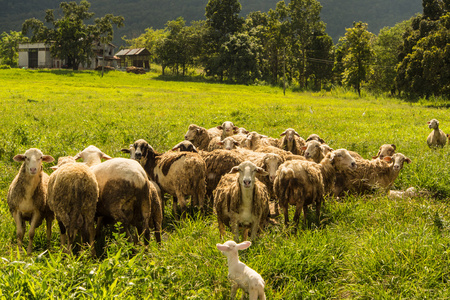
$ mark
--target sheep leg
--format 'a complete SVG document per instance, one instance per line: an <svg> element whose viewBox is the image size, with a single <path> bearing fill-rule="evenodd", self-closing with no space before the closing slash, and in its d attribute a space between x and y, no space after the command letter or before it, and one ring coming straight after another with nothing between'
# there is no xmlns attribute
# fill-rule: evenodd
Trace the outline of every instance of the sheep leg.
<svg viewBox="0 0 450 300"><path fill-rule="evenodd" d="M25 224L23 220L22 219L20 212L16 211L13 212L13 217L15 221L16 225L16 229L17 241L20 253L21 251L22 253L22 245L25 229Z"/></svg>
<svg viewBox="0 0 450 300"><path fill-rule="evenodd" d="M58 221L58 223L60 230L60 239L61 247L66 247L67 240L67 236L66 229L64 225L61 221Z"/></svg>
<svg viewBox="0 0 450 300"><path fill-rule="evenodd" d="M91 251L91 256L94 257L96 256L96 253L94 245L95 237L95 231L94 222L89 223L91 224L86 225L87 229L88 240Z"/></svg>
<svg viewBox="0 0 450 300"><path fill-rule="evenodd" d="M223 241L223 238L225 234L225 227L224 223L219 219L221 218L218 218L218 224L220 236Z"/></svg>
<svg viewBox="0 0 450 300"><path fill-rule="evenodd" d="M231 230L235 235L235 242L239 242L239 225L237 221L232 221L230 225L231 229Z"/></svg>
<svg viewBox="0 0 450 300"><path fill-rule="evenodd" d="M180 215L183 220L186 216L186 201L184 195L180 194L181 195L177 195L177 197L178 203L180 207L181 213Z"/></svg>
<svg viewBox="0 0 450 300"><path fill-rule="evenodd" d="M53 217L46 216L46 229L47 245L48 250L50 247L51 238L52 228Z"/></svg>
<svg viewBox="0 0 450 300"><path fill-rule="evenodd" d="M321 202L319 201L317 201L315 206L316 208L316 214L318 225L320 225L320 216Z"/></svg>
<svg viewBox="0 0 450 300"><path fill-rule="evenodd" d="M27 254L30 255L31 255L32 250L32 246L35 233L35 229L39 226L42 220L41 221L41 216L39 212L35 212L34 214L33 212L32 218L30 224L29 237L29 241L27 250Z"/></svg>
<svg viewBox="0 0 450 300"><path fill-rule="evenodd" d="M248 239L249 228L247 226L245 229L244 227L243 234L243 241L249 240ZM251 238L253 241L253 228L252 230Z"/></svg>
<svg viewBox="0 0 450 300"><path fill-rule="evenodd" d="M258 290L255 288L250 288L249 291L249 300L257 300L258 298Z"/></svg>
<svg viewBox="0 0 450 300"><path fill-rule="evenodd" d="M283 205L283 210L285 221L285 225L286 227L289 226L289 220L288 205L284 206Z"/></svg>
<svg viewBox="0 0 450 300"><path fill-rule="evenodd" d="M231 286L231 293L230 297L231 299L235 299L238 287L238 284L232 281Z"/></svg>
<svg viewBox="0 0 450 300"><path fill-rule="evenodd" d="M302 211L303 203L297 202L294 216L293 221L295 223L295 227L298 228L299 220L300 216ZM306 214L305 217L306 219Z"/></svg>
<svg viewBox="0 0 450 300"><path fill-rule="evenodd" d="M153 221L155 238L158 244L161 244L161 227L159 223L155 220Z"/></svg>
<svg viewBox="0 0 450 300"><path fill-rule="evenodd" d="M253 242L256 238L258 231L260 223L260 220L259 219L257 220L252 223L251 232L251 239ZM247 231L248 233L248 229L247 227ZM246 240L245 238L244 240Z"/></svg>

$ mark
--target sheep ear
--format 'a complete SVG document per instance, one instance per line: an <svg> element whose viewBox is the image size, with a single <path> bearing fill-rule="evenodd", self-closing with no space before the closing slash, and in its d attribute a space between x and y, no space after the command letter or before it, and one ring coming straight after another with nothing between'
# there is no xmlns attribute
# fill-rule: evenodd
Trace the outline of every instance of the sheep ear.
<svg viewBox="0 0 450 300"><path fill-rule="evenodd" d="M396 149L396 145L395 144L391 144L392 148L393 146L394 152Z"/></svg>
<svg viewBox="0 0 450 300"><path fill-rule="evenodd" d="M234 141L234 145L237 146L241 145L240 144L240 142L236 141Z"/></svg>
<svg viewBox="0 0 450 300"><path fill-rule="evenodd" d="M411 162L412 162L407 156L405 160L409 165Z"/></svg>
<svg viewBox="0 0 450 300"><path fill-rule="evenodd" d="M234 166L236 167L233 167L229 173L235 173L239 172L239 166Z"/></svg>
<svg viewBox="0 0 450 300"><path fill-rule="evenodd" d="M171 150L174 151L180 148L181 142L179 143L172 148Z"/></svg>
<svg viewBox="0 0 450 300"><path fill-rule="evenodd" d="M379 157L377 156L373 156L372 159L377 159Z"/></svg>
<svg viewBox="0 0 450 300"><path fill-rule="evenodd" d="M192 148L193 152L198 153L198 151L196 147L192 145Z"/></svg>
<svg viewBox="0 0 450 300"><path fill-rule="evenodd" d="M101 158L107 160L109 160L113 158L104 153L103 152Z"/></svg>
<svg viewBox="0 0 450 300"><path fill-rule="evenodd" d="M251 242L249 241L244 241L244 242L237 244L236 247L238 250L242 250L246 249L251 246Z"/></svg>
<svg viewBox="0 0 450 300"><path fill-rule="evenodd" d="M240 127L234 126L233 129L233 133L237 134L236 133L238 132L239 128Z"/></svg>
<svg viewBox="0 0 450 300"><path fill-rule="evenodd" d="M300 136L295 130L294 135L296 135L297 137L301 137Z"/></svg>
<svg viewBox="0 0 450 300"><path fill-rule="evenodd" d="M223 126L221 125L220 125L216 127L217 129L222 130L223 130Z"/></svg>
<svg viewBox="0 0 450 300"><path fill-rule="evenodd" d="M81 152L77 153L74 157L73 156L74 160L77 160L81 159Z"/></svg>
<svg viewBox="0 0 450 300"><path fill-rule="evenodd" d="M301 150L305 151L307 148L307 146L303 146L302 145Z"/></svg>
<svg viewBox="0 0 450 300"><path fill-rule="evenodd" d="M217 249L220 251L225 251L229 250L229 247L225 245L220 244L216 244Z"/></svg>
<svg viewBox="0 0 450 300"><path fill-rule="evenodd" d="M124 148L123 149L122 147L121 152L127 153L131 153L130 149Z"/></svg>
<svg viewBox="0 0 450 300"><path fill-rule="evenodd" d="M54 158L52 156L48 155L44 155L43 157L43 161L46 162L53 162L54 160Z"/></svg>
<svg viewBox="0 0 450 300"><path fill-rule="evenodd" d="M51 166L50 168L55 171L60 167L57 166Z"/></svg>
<svg viewBox="0 0 450 300"><path fill-rule="evenodd" d="M392 161L392 157L391 156L387 156L382 159L387 162L391 162Z"/></svg>
<svg viewBox="0 0 450 300"><path fill-rule="evenodd" d="M427 122L428 126L431 122L429 121Z"/></svg>
<svg viewBox="0 0 450 300"><path fill-rule="evenodd" d="M219 141L218 140L217 145L223 146L225 144L221 141Z"/></svg>
<svg viewBox="0 0 450 300"><path fill-rule="evenodd" d="M279 135L282 136L286 135L286 131L285 131L281 134Z"/></svg>
<svg viewBox="0 0 450 300"><path fill-rule="evenodd" d="M21 162L25 160L25 155L21 154L19 154L15 156L14 155L13 160L17 162Z"/></svg>
<svg viewBox="0 0 450 300"><path fill-rule="evenodd" d="M268 172L267 172L263 169L259 167L257 167L256 170L257 173L265 176L269 174Z"/></svg>
<svg viewBox="0 0 450 300"><path fill-rule="evenodd" d="M266 135L260 135L260 138L268 138L268 136Z"/></svg>

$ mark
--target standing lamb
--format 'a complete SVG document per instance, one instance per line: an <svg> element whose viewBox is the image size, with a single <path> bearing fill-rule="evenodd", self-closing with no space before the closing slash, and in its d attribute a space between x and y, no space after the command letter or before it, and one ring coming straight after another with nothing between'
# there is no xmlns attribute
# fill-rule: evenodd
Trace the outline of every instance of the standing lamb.
<svg viewBox="0 0 450 300"><path fill-rule="evenodd" d="M268 174L263 169L258 167L250 161L245 161L238 166L232 168L229 174L222 177L217 187L214 191L214 202L217 214L219 229L222 238L225 233L225 225L230 227L235 236L235 240L239 241L239 226L245 226L243 236L246 241L248 234L248 227L251 226L251 240L255 239L259 228L263 228L269 213L269 195L266 186L256 178L256 174Z"/></svg>
<svg viewBox="0 0 450 300"><path fill-rule="evenodd" d="M286 226L289 223L288 210L289 205L295 205L294 223L298 226L299 219L302 209L304 213L304 222L306 222L307 205L314 204L316 208L316 213L318 221L320 217L320 209L324 196L332 191L336 174L336 172L348 169L355 169L357 166L354 158L344 149L339 149L329 153L319 164L313 162L298 160L287 161L279 167L274 184L274 191L278 199L280 207L283 209Z"/></svg>
<svg viewBox="0 0 450 300"><path fill-rule="evenodd" d="M228 266L228 278L231 282L231 299L234 299L238 288L240 288L249 294L249 300L258 299L266 299L265 293L264 291L265 283L261 275L240 261L238 255L238 250L244 250L251 246L251 241L246 241L239 244L233 241L228 241L223 244L216 244L217 249L221 251L227 258Z"/></svg>
<svg viewBox="0 0 450 300"><path fill-rule="evenodd" d="M439 128L439 121L435 119L430 120L432 121L427 122L429 128L434 130L429 134L429 135L427 139L427 143L430 148L441 147L445 146L445 145L447 141L447 137L445 133L440 129Z"/></svg>
<svg viewBox="0 0 450 300"><path fill-rule="evenodd" d="M206 167L205 163L199 154L188 152L167 152L163 154L157 153L145 140L141 139L134 142L135 154L135 159L138 160L145 170L151 180L155 181L160 187L162 191L171 195L174 197L173 206L174 215L177 216L176 212L178 203L181 209L181 215L185 216L186 210L186 196L191 195L192 203L199 206L202 211L204 207L204 198L206 190Z"/></svg>
<svg viewBox="0 0 450 300"><path fill-rule="evenodd" d="M26 254L30 255L32 251L32 247L35 231L41 224L44 218L46 220L47 232L47 247L49 246L51 237L51 228L54 215L48 206L47 201L47 189L49 176L43 172L42 162L50 162L54 161L53 156L45 155L39 149L33 148L29 148L25 153L14 156L14 161L23 163L18 173L10 185L7 196L7 202L11 213L15 221L18 245L21 252L23 239L26 228L25 221L30 221L29 237L29 241Z"/></svg>
<svg viewBox="0 0 450 300"><path fill-rule="evenodd" d="M95 250L93 246L95 235L95 231L94 220L99 192L97 181L95 175L86 164L76 163L74 157L59 157L57 166L52 167L55 171L50 176L48 184L48 205L55 214L60 228L61 236L61 246L65 248L69 254L72 250L73 245L78 232L82 233L83 242L88 242L91 248L91 252L95 257Z"/></svg>

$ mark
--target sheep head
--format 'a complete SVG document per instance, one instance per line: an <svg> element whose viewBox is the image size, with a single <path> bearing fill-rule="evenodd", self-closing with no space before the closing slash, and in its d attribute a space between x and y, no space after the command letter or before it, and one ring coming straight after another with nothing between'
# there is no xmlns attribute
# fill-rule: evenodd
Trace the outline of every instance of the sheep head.
<svg viewBox="0 0 450 300"><path fill-rule="evenodd" d="M207 134L207 130L204 128L194 124L191 124L188 129L187 133L185 135L185 140L187 140L193 142L195 141L197 136L201 136L202 135Z"/></svg>
<svg viewBox="0 0 450 300"><path fill-rule="evenodd" d="M400 153L396 153L392 156L389 156L382 158L386 161L392 163L393 170L397 172L398 172L402 169L405 162L410 165L411 161L408 157Z"/></svg>
<svg viewBox="0 0 450 300"><path fill-rule="evenodd" d="M198 153L198 151L196 147L190 141L186 140L179 143L172 148L172 151L176 151L178 148L180 152L193 152Z"/></svg>
<svg viewBox="0 0 450 300"><path fill-rule="evenodd" d="M355 160L346 149L339 149L331 152L327 154L326 159L329 159L335 167L336 171L342 171L348 169L356 169L357 165Z"/></svg>
<svg viewBox="0 0 450 300"><path fill-rule="evenodd" d="M13 157L13 160L17 162L24 162L26 170L26 172L30 175L35 175L40 173L42 169L42 162L53 162L54 160L53 156L47 155L43 155L42 151L36 148L30 148L23 154L19 154Z"/></svg>
<svg viewBox="0 0 450 300"><path fill-rule="evenodd" d="M218 145L222 146L223 149L228 150L236 149L240 144L240 143L233 138L231 137L227 137L221 141L217 142Z"/></svg>
<svg viewBox="0 0 450 300"><path fill-rule="evenodd" d="M153 153L154 155L155 152L148 142L142 139L138 139L140 140L135 141L133 145L134 150L135 148L134 155L134 159L138 161L140 161L143 157L147 157L150 153Z"/></svg>
<svg viewBox="0 0 450 300"><path fill-rule="evenodd" d="M316 134L311 134L306 140L306 142L308 142L312 140L313 140L317 141L321 143L325 143L325 141Z"/></svg>
<svg viewBox="0 0 450 300"><path fill-rule="evenodd" d="M306 159L314 159L319 157L321 152L322 152L321 143L315 140L311 140L307 142L305 146L302 147L302 150L304 150L304 155Z"/></svg>
<svg viewBox="0 0 450 300"><path fill-rule="evenodd" d="M217 129L223 130L222 138L223 136L223 138L236 134L239 128L236 126L230 121L226 121L221 125L217 126Z"/></svg>
<svg viewBox="0 0 450 300"><path fill-rule="evenodd" d="M228 257L226 258L237 257L238 250L242 250L246 249L251 246L251 242L249 241L245 241L241 243L237 244L237 243L231 240L229 241L228 241L223 244L216 244L217 249L223 253L223 254Z"/></svg>
<svg viewBox="0 0 450 300"><path fill-rule="evenodd" d="M295 136L300 137L300 136L294 129L290 128L288 128L281 134L279 135L281 136L285 136L287 141L291 142L294 141L295 137Z"/></svg>
<svg viewBox="0 0 450 300"><path fill-rule="evenodd" d="M438 129L439 127L439 121L437 119L433 119L428 122L427 123L429 128L432 129Z"/></svg>
<svg viewBox="0 0 450 300"><path fill-rule="evenodd" d="M97 164L101 163L101 159L103 159L108 160L113 158L104 153L98 148L92 145L90 145L82 151L75 155L74 158L75 160L82 159L89 167Z"/></svg>
<svg viewBox="0 0 450 300"><path fill-rule="evenodd" d="M58 162L56 166L52 166L51 168L52 170L56 170L60 167L65 164L76 163L76 160L71 156L63 156L65 157L60 157L58 158Z"/></svg>
<svg viewBox="0 0 450 300"><path fill-rule="evenodd" d="M263 161L263 169L267 171L269 177L269 181L273 183L276 177L276 174L279 167L283 162L283 160L280 156L276 154L269 153L264 156Z"/></svg>
<svg viewBox="0 0 450 300"><path fill-rule="evenodd" d="M268 174L265 170L261 168L256 166L256 165L249 161L244 161L238 166L233 167L230 172L231 173L235 173L239 172L239 183L241 187L246 188L253 188L255 183L255 179L256 173L264 175L268 175Z"/></svg>
<svg viewBox="0 0 450 300"><path fill-rule="evenodd" d="M394 144L385 144L381 146L380 146L379 150L376 156L373 157L373 159L379 158L382 159L387 156L391 156L395 153L396 149L396 145Z"/></svg>

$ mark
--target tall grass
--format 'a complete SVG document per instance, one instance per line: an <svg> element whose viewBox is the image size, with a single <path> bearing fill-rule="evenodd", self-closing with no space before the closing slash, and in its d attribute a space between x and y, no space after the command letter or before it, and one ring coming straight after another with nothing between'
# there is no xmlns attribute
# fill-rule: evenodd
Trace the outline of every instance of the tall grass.
<svg viewBox="0 0 450 300"><path fill-rule="evenodd" d="M311 217L308 223L296 232L280 223L268 227L249 249L240 253L241 260L259 272L266 281L266 293L269 299L398 299L449 298L450 215L448 205L450 173L448 147L431 151L425 144L429 131L425 123L433 117L439 120L444 131L449 131L448 109L436 108L379 97L357 97L347 91L337 89L316 93L296 93L267 86L244 86L192 81L165 81L155 73L140 75L111 72L102 77L96 72L11 70L0 70L0 113L0 256L0 298L49 299L220 299L230 297L230 284L227 279L226 258L214 247L220 240L215 217L192 214L184 221L178 222L170 218L170 204L166 208L167 218L162 244L151 241L149 245L133 247L116 229L107 238L104 255L94 260L84 248L76 256L67 256L60 251L57 225L53 225L52 246L45 252L45 225L37 230L32 257L21 256L17 249L14 223L6 203L7 190L19 167L11 158L31 147L36 147L55 157L75 154L92 143L111 156L125 156L119 150L142 137L159 151L165 151L183 139L189 124L194 123L209 128L230 120L239 126L275 137L289 127L295 128L304 138L316 132L334 148L345 148L356 151L368 158L376 154L380 144L395 143L398 151L411 158L412 164L405 166L394 186L397 190L412 186L429 191L431 198L391 200L382 195L326 200L320 224ZM45 165L45 171L50 174L49 165ZM228 231L226 238L231 240L232 236Z"/></svg>

